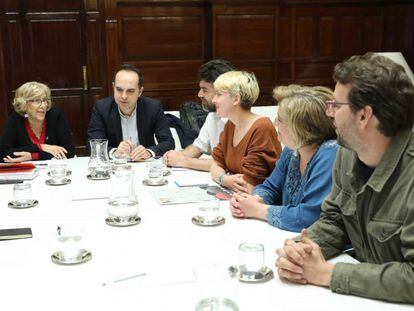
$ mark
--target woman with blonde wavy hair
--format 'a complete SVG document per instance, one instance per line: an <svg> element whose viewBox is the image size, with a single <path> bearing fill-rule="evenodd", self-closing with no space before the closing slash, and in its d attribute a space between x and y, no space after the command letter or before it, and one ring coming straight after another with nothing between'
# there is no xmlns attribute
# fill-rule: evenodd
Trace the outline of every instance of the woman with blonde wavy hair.
<svg viewBox="0 0 414 311"><path fill-rule="evenodd" d="M239 192L251 192L254 186L264 181L273 169L276 161L280 157L281 147L277 138L277 134L269 118L251 113L251 107L259 96L259 87L254 74L243 71L229 71L219 76L214 83L215 95L212 101L215 105L217 116L228 119L223 131L220 136L219 144L214 149L212 155L213 161L210 170L213 179L223 186Z"/></svg>
<svg viewBox="0 0 414 311"><path fill-rule="evenodd" d="M15 96L12 104L15 111L9 116L0 140L0 158L5 162L21 162L33 160L45 160L53 157L58 158L73 157L75 152L74 142L70 132L68 124L63 114L59 108L53 107L50 99L51 93L49 87L43 83L35 82L28 82L20 86L16 91Z"/></svg>
<svg viewBox="0 0 414 311"><path fill-rule="evenodd" d="M333 94L330 89L323 87L300 87L296 85L292 88L274 89L274 96L278 95L280 101L278 113L275 123L277 127L280 141L286 146L272 174L261 184L255 187L252 195L242 194L235 194L231 201L230 206L233 216L240 218L254 218L268 221L268 223L281 229L298 232L309 226L319 218L321 211L321 203L331 190L332 182L332 168L338 147L335 139L336 135L332 121L326 114L326 101L332 99Z"/></svg>

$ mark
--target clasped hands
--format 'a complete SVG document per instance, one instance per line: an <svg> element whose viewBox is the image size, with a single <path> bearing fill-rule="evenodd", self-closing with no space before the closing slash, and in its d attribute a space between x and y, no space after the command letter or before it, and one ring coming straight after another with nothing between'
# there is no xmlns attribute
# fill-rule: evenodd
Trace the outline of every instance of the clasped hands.
<svg viewBox="0 0 414 311"><path fill-rule="evenodd" d="M312 241L308 236L307 230L303 229L300 237L300 241L296 242L290 239L285 240L284 247L276 250L278 257L275 264L278 269L279 277L295 283L304 284L311 284L323 286L329 286L331 279L334 265L327 263L318 244Z"/></svg>
<svg viewBox="0 0 414 311"><path fill-rule="evenodd" d="M140 145L134 148L134 146L130 140L125 140L127 141L122 141L117 148L115 152L116 157L117 156L130 156L128 157L132 160L130 161L136 161L145 160L151 158L151 154L144 146Z"/></svg>

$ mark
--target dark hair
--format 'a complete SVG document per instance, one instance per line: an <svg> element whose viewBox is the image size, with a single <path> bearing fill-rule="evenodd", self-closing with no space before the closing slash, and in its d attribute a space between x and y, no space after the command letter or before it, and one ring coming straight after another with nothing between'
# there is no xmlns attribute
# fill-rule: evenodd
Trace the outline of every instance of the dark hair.
<svg viewBox="0 0 414 311"><path fill-rule="evenodd" d="M384 135L390 137L395 136L398 132L412 127L414 120L414 87L402 66L394 62L389 58L371 53L367 53L361 56L353 56L343 62L336 65L333 74L333 79L337 82L344 84L350 83L352 86L348 96L351 110L355 112L366 106L370 106L373 110L373 113L379 121L378 130Z"/></svg>
<svg viewBox="0 0 414 311"><path fill-rule="evenodd" d="M135 72L138 76L139 80L138 81L139 86L142 87L144 84L144 79L143 75L140 70L140 69L133 65L128 63L124 63L119 66L118 67L114 73L113 77L113 81L115 81L115 78L118 72L123 71L130 71Z"/></svg>
<svg viewBox="0 0 414 311"><path fill-rule="evenodd" d="M199 68L198 75L199 81L203 80L203 81L211 83L214 83L217 78L222 74L226 72L235 70L235 67L229 62L224 60L218 59L214 59L204 64Z"/></svg>

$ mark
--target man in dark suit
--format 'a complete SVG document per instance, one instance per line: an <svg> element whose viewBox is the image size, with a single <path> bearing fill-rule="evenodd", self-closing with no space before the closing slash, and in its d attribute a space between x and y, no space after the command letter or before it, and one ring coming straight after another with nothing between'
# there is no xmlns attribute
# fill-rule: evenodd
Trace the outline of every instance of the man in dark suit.
<svg viewBox="0 0 414 311"><path fill-rule="evenodd" d="M114 96L97 101L93 109L87 133L87 148L91 139L108 139L108 145L110 156L115 156L128 155L132 161L144 160L154 156L161 156L167 151L174 148L174 141L169 127L169 123L164 114L160 101L153 99L141 96L143 92L143 76L139 69L132 65L128 64L122 64L115 73L113 82ZM155 144L154 133L158 144Z"/></svg>

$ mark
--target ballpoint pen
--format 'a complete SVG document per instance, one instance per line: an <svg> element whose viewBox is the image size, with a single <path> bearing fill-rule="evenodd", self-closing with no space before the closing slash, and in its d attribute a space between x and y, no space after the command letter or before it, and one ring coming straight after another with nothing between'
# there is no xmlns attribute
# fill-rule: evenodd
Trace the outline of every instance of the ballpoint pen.
<svg viewBox="0 0 414 311"><path fill-rule="evenodd" d="M112 283L116 283L132 279L142 276L144 276L147 274L145 273L142 273L138 274L122 278L118 279L108 282L106 282L102 283L102 286L106 286Z"/></svg>

